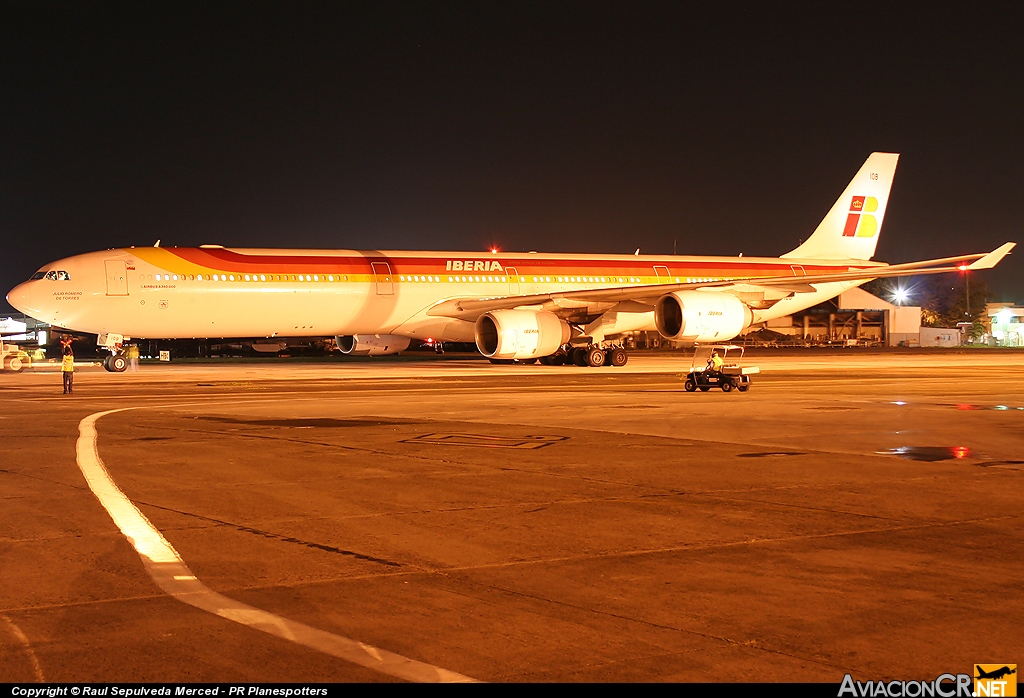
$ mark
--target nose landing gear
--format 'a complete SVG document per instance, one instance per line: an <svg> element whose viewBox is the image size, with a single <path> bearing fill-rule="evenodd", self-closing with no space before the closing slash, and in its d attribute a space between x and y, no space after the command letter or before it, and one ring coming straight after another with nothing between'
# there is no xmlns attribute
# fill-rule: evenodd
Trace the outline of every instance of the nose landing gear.
<svg viewBox="0 0 1024 698"><path fill-rule="evenodd" d="M110 372L124 372L127 368L129 363L127 357L121 352L112 354L104 358L103 365L106 370Z"/></svg>
<svg viewBox="0 0 1024 698"><path fill-rule="evenodd" d="M100 333L97 338L97 344L98 348L103 348L111 352L103 361L103 365L106 370L112 372L124 372L127 368L129 364L128 360L122 348L125 342L129 338L119 334L111 333Z"/></svg>

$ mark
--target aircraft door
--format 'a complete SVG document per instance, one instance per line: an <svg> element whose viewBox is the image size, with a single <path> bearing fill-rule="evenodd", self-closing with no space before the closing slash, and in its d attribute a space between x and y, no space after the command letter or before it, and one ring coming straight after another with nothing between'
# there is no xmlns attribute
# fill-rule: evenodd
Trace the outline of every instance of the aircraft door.
<svg viewBox="0 0 1024 698"><path fill-rule="evenodd" d="M806 271L802 265L791 265L791 269L794 276L806 276Z"/></svg>
<svg viewBox="0 0 1024 698"><path fill-rule="evenodd" d="M509 282L509 293L512 295L518 295L520 292L520 285L518 273L515 267L506 267L505 271L508 276Z"/></svg>
<svg viewBox="0 0 1024 698"><path fill-rule="evenodd" d="M106 295L111 296L128 296L128 288L126 263L121 260L107 260L104 262L106 275Z"/></svg>
<svg viewBox="0 0 1024 698"><path fill-rule="evenodd" d="M658 283L667 283L670 281L670 277L669 270L667 266L659 265L655 265L654 270L657 277Z"/></svg>
<svg viewBox="0 0 1024 698"><path fill-rule="evenodd" d="M391 270L389 264L384 262L373 262L371 264L375 277L377 295L393 295L394 291Z"/></svg>

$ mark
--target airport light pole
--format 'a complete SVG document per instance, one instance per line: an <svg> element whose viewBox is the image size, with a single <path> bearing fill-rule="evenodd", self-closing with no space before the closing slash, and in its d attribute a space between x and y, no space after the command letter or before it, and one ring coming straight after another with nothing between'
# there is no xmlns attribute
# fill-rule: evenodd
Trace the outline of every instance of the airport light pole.
<svg viewBox="0 0 1024 698"><path fill-rule="evenodd" d="M959 268L964 274L966 301L966 313L968 320L971 320L970 298L969 287L969 282L968 267L965 265L960 265Z"/></svg>
<svg viewBox="0 0 1024 698"><path fill-rule="evenodd" d="M962 271L964 276L966 300L966 311L967 321L971 323L970 335L972 344L973 342L974 333L973 322L970 306L969 277L968 266L965 264L961 264L957 268Z"/></svg>

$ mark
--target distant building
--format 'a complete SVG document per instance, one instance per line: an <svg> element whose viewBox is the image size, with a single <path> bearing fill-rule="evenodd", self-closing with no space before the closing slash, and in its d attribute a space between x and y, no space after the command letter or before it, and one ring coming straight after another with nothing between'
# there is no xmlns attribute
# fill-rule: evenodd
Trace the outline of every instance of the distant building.
<svg viewBox="0 0 1024 698"><path fill-rule="evenodd" d="M1018 306L1011 303L1000 302L986 304L985 317L983 321L990 343L1002 346L1024 346L1024 307Z"/></svg>
<svg viewBox="0 0 1024 698"><path fill-rule="evenodd" d="M6 339L12 341L19 341L27 339L27 323L16 319L12 317L8 317L4 318L0 317L0 335Z"/></svg>
<svg viewBox="0 0 1024 698"><path fill-rule="evenodd" d="M959 329L922 327L920 330L920 346L925 347L955 347L960 346L963 342L963 332Z"/></svg>
<svg viewBox="0 0 1024 698"><path fill-rule="evenodd" d="M837 299L789 316L768 321L766 325L769 330L811 342L822 343L868 344L892 346L958 346L961 342L961 333L957 329L923 332L921 325L921 308L917 306L899 306L884 300L859 288L854 288L839 295Z"/></svg>

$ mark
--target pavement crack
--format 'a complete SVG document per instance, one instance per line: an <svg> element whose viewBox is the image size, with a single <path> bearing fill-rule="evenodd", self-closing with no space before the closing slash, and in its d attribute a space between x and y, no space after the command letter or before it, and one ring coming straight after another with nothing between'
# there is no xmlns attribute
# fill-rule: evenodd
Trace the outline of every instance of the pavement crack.
<svg viewBox="0 0 1024 698"><path fill-rule="evenodd" d="M455 566L445 568L446 573L488 569L496 569L530 565L635 557L651 555L698 551L755 545L784 543L894 532L923 530L981 523L1019 519L1020 515L1004 515L939 522L930 522L914 525L879 527L801 535L761 538L670 546L659 548L639 549L576 555L568 555L527 560L515 560L477 565Z"/></svg>
<svg viewBox="0 0 1024 698"><path fill-rule="evenodd" d="M194 513L141 501L137 501L136 504L150 507L222 526L230 527L242 532L258 535L268 539L279 540L286 543L295 544L322 551L352 557L352 558L396 568L402 567L402 563L373 556L349 550L302 539L214 518Z"/></svg>
<svg viewBox="0 0 1024 698"><path fill-rule="evenodd" d="M541 596L506 587L489 584L478 584L469 580L464 580L468 585L530 600L592 615L619 620L661 630L667 630L722 643L730 646L746 648L751 650L808 661L824 667L849 671L849 668L819 659L797 655L746 641L742 641L721 635L659 623L638 617L555 599L549 596ZM477 601L487 601L470 594L454 590L446 590L451 593L472 598ZM655 653L650 656L670 656L678 653ZM539 615L552 617L551 614L541 612L537 610L530 611Z"/></svg>

